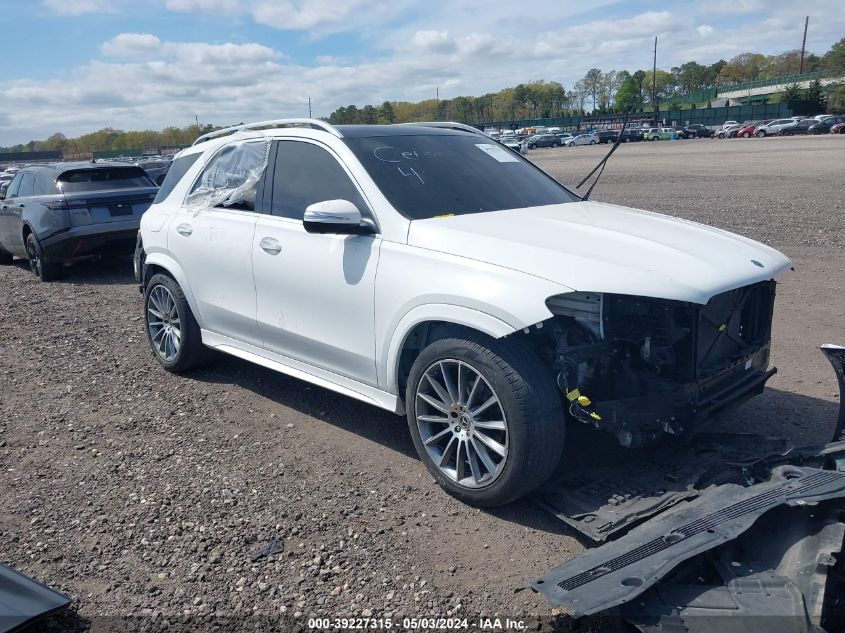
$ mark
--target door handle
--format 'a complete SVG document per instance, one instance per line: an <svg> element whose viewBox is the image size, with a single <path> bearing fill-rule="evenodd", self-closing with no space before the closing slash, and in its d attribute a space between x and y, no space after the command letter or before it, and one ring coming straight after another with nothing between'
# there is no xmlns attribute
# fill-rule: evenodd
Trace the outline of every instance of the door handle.
<svg viewBox="0 0 845 633"><path fill-rule="evenodd" d="M192 227L188 224L181 224L177 225L176 229L179 234L183 236L187 237L191 235L193 231Z"/></svg>
<svg viewBox="0 0 845 633"><path fill-rule="evenodd" d="M276 255L281 252L282 248L281 244L275 239L270 237L265 237L260 240L259 245L264 251L271 255Z"/></svg>

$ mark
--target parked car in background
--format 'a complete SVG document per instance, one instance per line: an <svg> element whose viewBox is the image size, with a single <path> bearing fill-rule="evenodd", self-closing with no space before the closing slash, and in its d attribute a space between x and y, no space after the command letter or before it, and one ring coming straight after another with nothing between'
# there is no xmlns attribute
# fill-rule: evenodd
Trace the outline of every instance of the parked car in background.
<svg viewBox="0 0 845 633"><path fill-rule="evenodd" d="M681 129L678 133L679 136L684 139L697 138L711 138L715 135L713 131L701 124L690 124Z"/></svg>
<svg viewBox="0 0 845 633"><path fill-rule="evenodd" d="M793 126L797 123L794 119L788 118L790 119L777 119L757 126L754 133L757 137L762 138L769 135L775 135L779 134L781 130L787 127Z"/></svg>
<svg viewBox="0 0 845 633"><path fill-rule="evenodd" d="M143 169L144 169L148 176L159 186L161 185L172 163L172 161L168 159L163 159L158 159L138 161L137 165Z"/></svg>
<svg viewBox="0 0 845 633"><path fill-rule="evenodd" d="M830 133L837 134L845 134L845 123L838 123L834 125L830 128Z"/></svg>
<svg viewBox="0 0 845 633"><path fill-rule="evenodd" d="M825 134L830 133L833 126L841 123L845 123L845 116L832 116L811 124L807 131L810 134Z"/></svg>
<svg viewBox="0 0 845 633"><path fill-rule="evenodd" d="M528 149L545 148L551 147L555 148L561 146L561 139L557 136L553 134L543 134L541 135L536 135L528 139Z"/></svg>
<svg viewBox="0 0 845 633"><path fill-rule="evenodd" d="M614 143L618 137L619 133L617 130L602 130L595 133L598 139L598 143Z"/></svg>
<svg viewBox="0 0 845 633"><path fill-rule="evenodd" d="M742 124L743 126L737 131L736 136L742 138L748 138L754 135L758 126L768 122L766 121L753 121Z"/></svg>
<svg viewBox="0 0 845 633"><path fill-rule="evenodd" d="M735 138L738 132L743 128L743 124L733 124L733 125L726 127L721 128L715 135L718 139L731 138Z"/></svg>
<svg viewBox="0 0 845 633"><path fill-rule="evenodd" d="M782 136L799 135L806 135L810 127L819 123L818 119L800 119L802 120L797 120L791 125L787 125L780 128L778 134Z"/></svg>
<svg viewBox="0 0 845 633"><path fill-rule="evenodd" d="M644 140L651 141L655 141L660 140L661 136L661 128L647 128L643 130Z"/></svg>
<svg viewBox="0 0 845 633"><path fill-rule="evenodd" d="M593 145L599 142L598 138L595 134L589 133L584 134L580 134L573 137L565 142L565 146L572 147L582 145Z"/></svg>
<svg viewBox="0 0 845 633"><path fill-rule="evenodd" d="M643 141L644 137L643 130L639 128L626 128L622 134L622 142L636 142Z"/></svg>
<svg viewBox="0 0 845 633"><path fill-rule="evenodd" d="M140 313L152 354L165 370L180 374L205 361L209 347L406 416L411 440L430 474L448 493L477 506L497 506L531 493L554 472L561 457L567 425L582 424L609 432L624 446L637 446L690 431L717 411L759 392L773 372L768 368L775 279L792 265L780 252L749 239L673 217L581 199L532 164L473 129L457 124L334 126L318 120L287 120L222 130L204 136L178 155L154 204L142 219L136 265L144 298Z"/></svg>
<svg viewBox="0 0 845 633"><path fill-rule="evenodd" d="M727 121L723 124L721 129L724 129L733 126L738 125L738 121L729 120L731 121Z"/></svg>
<svg viewBox="0 0 845 633"><path fill-rule="evenodd" d="M9 184L0 204L0 264L11 264L13 257L27 258L33 273L43 281L50 281L62 275L63 263L84 256L106 253L120 253L131 256L141 217L156 196L158 189L141 168L129 165L94 163L58 163L24 167Z"/></svg>
<svg viewBox="0 0 845 633"><path fill-rule="evenodd" d="M501 140L502 144L512 150L522 155L528 154L528 144L526 139L520 139L516 137L509 137Z"/></svg>

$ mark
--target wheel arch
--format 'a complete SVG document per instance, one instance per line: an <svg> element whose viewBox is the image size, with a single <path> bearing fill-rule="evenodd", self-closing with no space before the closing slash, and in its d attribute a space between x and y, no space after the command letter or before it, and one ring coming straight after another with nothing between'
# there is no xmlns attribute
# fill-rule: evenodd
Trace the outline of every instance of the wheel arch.
<svg viewBox="0 0 845 633"><path fill-rule="evenodd" d="M144 267L142 273L142 286L145 290L149 281L155 274L160 273L165 274L173 278L179 285L183 292L193 314L198 324L203 327L200 313L193 294L185 276L184 272L177 262L168 256L162 253L147 253L144 259Z"/></svg>
<svg viewBox="0 0 845 633"><path fill-rule="evenodd" d="M512 334L520 328L482 311L457 305L439 304L428 304L415 307L401 319L394 330L387 349L386 368L386 390L403 398L403 379L421 350L431 342L455 333L468 330L496 339Z"/></svg>

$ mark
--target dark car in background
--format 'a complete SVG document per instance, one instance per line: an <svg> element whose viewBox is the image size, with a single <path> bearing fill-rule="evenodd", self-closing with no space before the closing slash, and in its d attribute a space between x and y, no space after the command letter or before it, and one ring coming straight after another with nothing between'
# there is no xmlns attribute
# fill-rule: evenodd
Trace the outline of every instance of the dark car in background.
<svg viewBox="0 0 845 633"><path fill-rule="evenodd" d="M153 159L138 162L137 165L142 168L156 185L161 186L168 171L172 163L172 161L168 159Z"/></svg>
<svg viewBox="0 0 845 633"><path fill-rule="evenodd" d="M602 130L595 133L598 138L598 143L615 143L616 140L619 134L619 132L615 130Z"/></svg>
<svg viewBox="0 0 845 633"><path fill-rule="evenodd" d="M142 168L136 166L95 163L56 163L26 167L17 173L0 201L0 264L11 264L14 256L28 259L32 271L44 282L60 277L65 263L81 257L99 254L132 254L141 217L154 199L158 189Z"/></svg>
<svg viewBox="0 0 845 633"><path fill-rule="evenodd" d="M807 130L807 133L812 134L826 134L831 133L833 126L841 123L845 123L845 116L832 116L821 121L813 120L814 121Z"/></svg>
<svg viewBox="0 0 845 633"><path fill-rule="evenodd" d="M535 135L528 139L528 148L530 149L550 147L558 147L562 144L561 140L557 135L551 134Z"/></svg>
<svg viewBox="0 0 845 633"><path fill-rule="evenodd" d="M679 136L684 139L699 138L711 138L714 136L714 132L710 129L701 124L690 124L681 129L678 133Z"/></svg>
<svg viewBox="0 0 845 633"><path fill-rule="evenodd" d="M798 120L793 124L782 128L778 133L780 136L801 135L806 135L812 126L818 123L818 119L804 119L802 120Z"/></svg>
<svg viewBox="0 0 845 633"><path fill-rule="evenodd" d="M622 134L621 142L638 142L644 140L644 134L642 129L638 128L626 128Z"/></svg>

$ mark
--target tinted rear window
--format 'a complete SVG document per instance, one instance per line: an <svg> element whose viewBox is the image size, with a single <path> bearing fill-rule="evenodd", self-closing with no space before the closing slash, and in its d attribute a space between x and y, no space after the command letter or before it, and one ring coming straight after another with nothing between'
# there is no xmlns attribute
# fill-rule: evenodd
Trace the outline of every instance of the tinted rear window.
<svg viewBox="0 0 845 633"><path fill-rule="evenodd" d="M155 186L143 170L137 167L108 167L100 168L66 171L57 178L64 193L70 193Z"/></svg>
<svg viewBox="0 0 845 633"><path fill-rule="evenodd" d="M449 214L456 215L572 202L579 199L554 180L515 153L484 137L466 134L446 135L432 135L347 138L346 142L395 209L409 219L420 219Z"/></svg>
<svg viewBox="0 0 845 633"><path fill-rule="evenodd" d="M159 203L166 199L184 175L203 153L201 152L196 152L191 154L177 158L173 161L169 170L155 198L154 203Z"/></svg>

